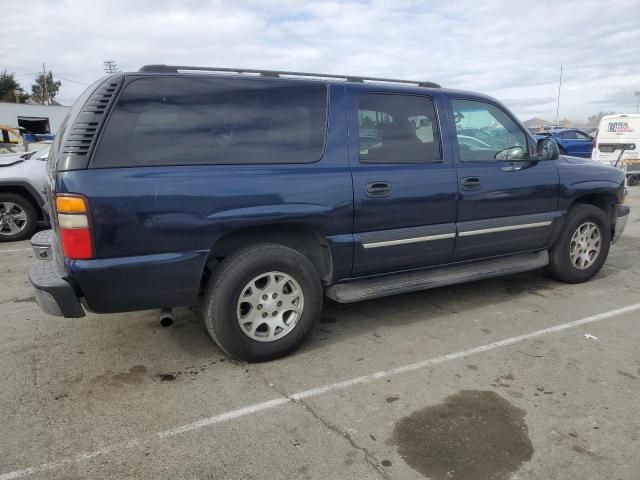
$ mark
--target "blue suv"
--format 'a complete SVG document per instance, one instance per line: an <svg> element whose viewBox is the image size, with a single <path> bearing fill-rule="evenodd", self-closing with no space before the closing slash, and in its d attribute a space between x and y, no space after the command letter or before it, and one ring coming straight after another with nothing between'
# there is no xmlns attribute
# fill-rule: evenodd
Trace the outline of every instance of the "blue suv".
<svg viewBox="0 0 640 480"><path fill-rule="evenodd" d="M196 306L213 340L228 354L247 361L263 361L287 354L301 345L319 318L325 296L337 302L352 302L545 267L558 280L574 283L587 281L601 269L613 241L623 232L628 216L622 170L559 155L557 144L546 137L537 141L499 101L480 94L443 89L436 83L301 73L158 65L143 67L139 72L114 74L91 85L75 103L49 154L45 185L53 227L32 237L36 258L30 277L40 307L55 316L82 317L86 310L103 313Z"/></svg>

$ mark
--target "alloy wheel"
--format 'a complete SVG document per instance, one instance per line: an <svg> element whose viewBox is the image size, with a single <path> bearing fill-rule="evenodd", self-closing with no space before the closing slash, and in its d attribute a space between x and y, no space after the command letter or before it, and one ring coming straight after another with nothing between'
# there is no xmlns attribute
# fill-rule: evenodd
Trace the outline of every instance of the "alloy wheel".
<svg viewBox="0 0 640 480"><path fill-rule="evenodd" d="M244 286L237 303L237 321L243 333L253 340L264 342L270 342L278 340L290 333L296 326L302 314L304 306L304 295L298 282L291 276L285 273L277 271L272 271L257 276Z"/></svg>
<svg viewBox="0 0 640 480"><path fill-rule="evenodd" d="M13 202L5 201L0 202L0 235L7 236L12 236L18 234L26 228L28 220L26 212L20 205Z"/></svg>
<svg viewBox="0 0 640 480"><path fill-rule="evenodd" d="M589 221L582 224L576 229L571 239L569 249L571 263L576 269L584 270L592 266L595 261L598 257L600 253L602 245L602 236L599 227L594 223Z"/></svg>

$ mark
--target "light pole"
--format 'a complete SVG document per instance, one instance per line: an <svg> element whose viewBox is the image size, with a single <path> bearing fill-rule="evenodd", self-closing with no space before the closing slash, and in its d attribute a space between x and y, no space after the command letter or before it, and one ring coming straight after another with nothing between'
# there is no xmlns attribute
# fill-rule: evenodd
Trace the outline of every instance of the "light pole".
<svg viewBox="0 0 640 480"><path fill-rule="evenodd" d="M640 91L636 91L635 94L635 95L637 98L637 102L636 113L640 113Z"/></svg>
<svg viewBox="0 0 640 480"><path fill-rule="evenodd" d="M562 81L563 69L563 65L561 65L560 71L560 75L558 88L557 103L555 121L554 127L555 125L557 128L558 122L558 118L560 102L560 98Z"/></svg>

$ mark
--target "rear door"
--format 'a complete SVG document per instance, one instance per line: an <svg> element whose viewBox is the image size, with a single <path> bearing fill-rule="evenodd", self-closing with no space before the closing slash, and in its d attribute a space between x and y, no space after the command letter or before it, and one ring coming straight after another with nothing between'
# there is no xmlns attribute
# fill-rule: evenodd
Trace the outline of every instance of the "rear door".
<svg viewBox="0 0 640 480"><path fill-rule="evenodd" d="M534 145L524 130L502 106L483 100L459 98L453 97L451 103L451 115L457 135L467 137L456 142L458 147L454 149L459 185L458 220L458 236L454 256L456 260L486 257L542 248L547 244L553 229L558 199L559 178L555 161L536 161L533 155ZM476 139L475 143L469 142L468 137Z"/></svg>
<svg viewBox="0 0 640 480"><path fill-rule="evenodd" d="M452 256L455 238L457 184L450 149L443 148L440 112L446 108L439 93L402 94L369 90L371 86L348 88L350 165L354 183L354 223L355 243L353 276L364 276L425 267L447 262Z"/></svg>

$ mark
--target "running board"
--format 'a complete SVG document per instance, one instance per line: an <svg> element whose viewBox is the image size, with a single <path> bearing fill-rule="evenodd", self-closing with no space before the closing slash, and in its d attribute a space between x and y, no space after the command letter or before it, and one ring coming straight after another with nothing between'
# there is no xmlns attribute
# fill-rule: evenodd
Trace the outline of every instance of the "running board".
<svg viewBox="0 0 640 480"><path fill-rule="evenodd" d="M349 283L333 285L326 289L326 296L339 303L349 303L381 297L461 283L527 271L546 266L549 261L548 251L543 251L514 255L466 264L431 270L396 274L380 278L362 280Z"/></svg>

